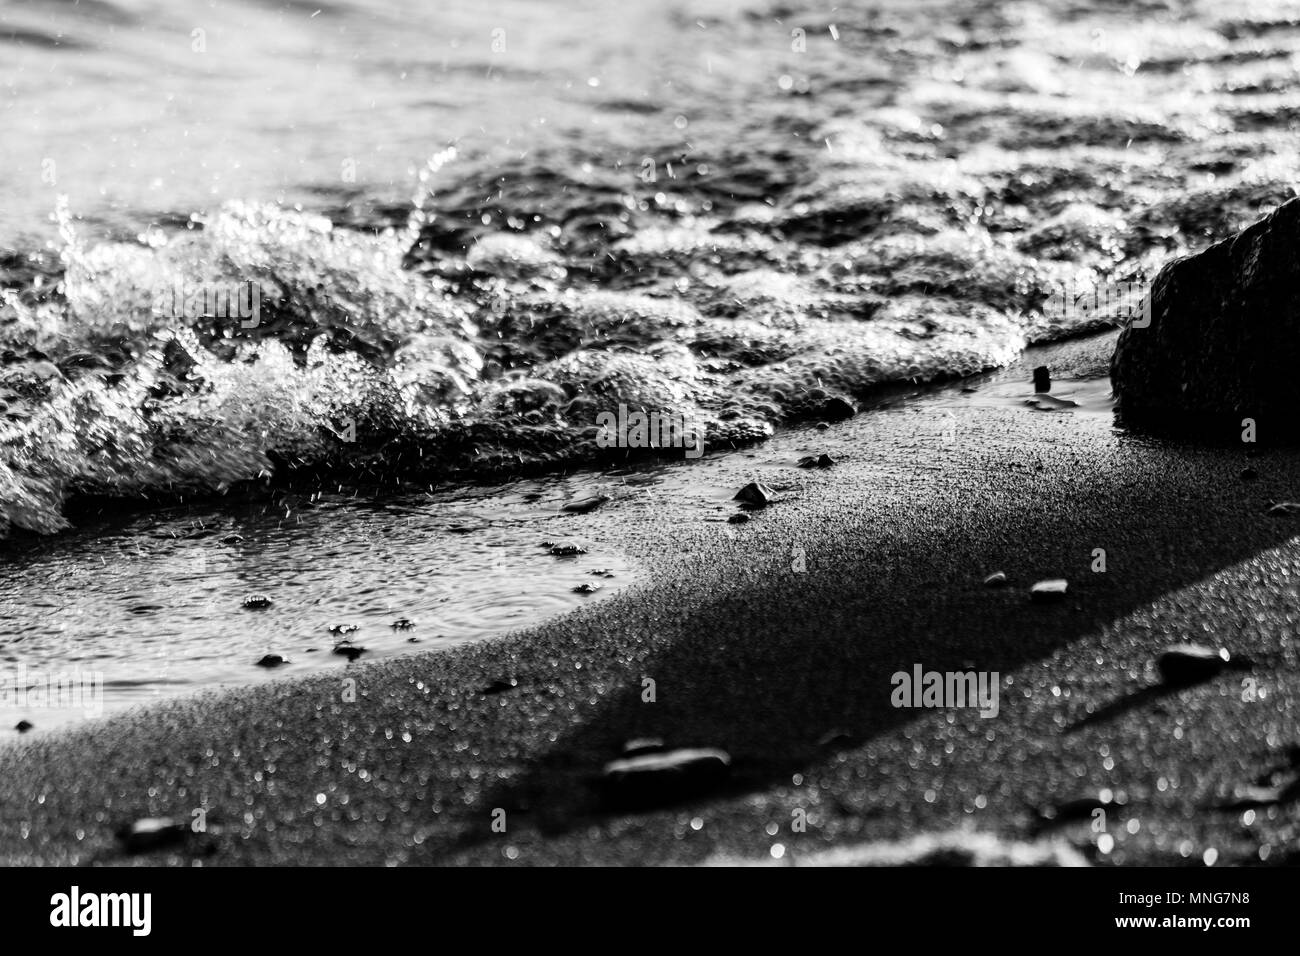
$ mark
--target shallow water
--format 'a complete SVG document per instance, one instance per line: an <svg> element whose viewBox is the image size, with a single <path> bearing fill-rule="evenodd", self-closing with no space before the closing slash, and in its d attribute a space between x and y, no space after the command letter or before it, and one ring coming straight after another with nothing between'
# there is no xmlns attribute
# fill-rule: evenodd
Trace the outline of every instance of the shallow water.
<svg viewBox="0 0 1300 956"><path fill-rule="evenodd" d="M335 495L277 497L274 501L219 507L176 508L157 515L89 522L76 532L18 547L0 561L0 609L6 625L0 640L0 728L28 719L37 732L169 696L323 671L348 676L349 661L332 650L343 641L365 648L364 661L500 634L608 597L631 581L634 573L623 557L584 537L586 518L561 511L564 503L602 491L606 484L586 477L363 501ZM584 546L588 553L556 558L542 542ZM249 596L264 596L271 604L261 610L243 607ZM257 662L272 653L289 661L264 669ZM599 586L593 594L574 593L582 585Z"/></svg>

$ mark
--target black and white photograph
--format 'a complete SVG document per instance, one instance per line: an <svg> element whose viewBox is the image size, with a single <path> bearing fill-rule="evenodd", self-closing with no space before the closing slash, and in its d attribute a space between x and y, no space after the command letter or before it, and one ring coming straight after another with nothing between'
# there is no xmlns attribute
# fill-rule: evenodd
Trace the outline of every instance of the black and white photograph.
<svg viewBox="0 0 1300 956"><path fill-rule="evenodd" d="M1053 935L1239 941L1290 921L1268 908L1300 846L1300 2L1270 0L0 0L0 876L6 925L97 931L85 940L203 937L179 901L194 886L221 909L261 911L272 938L344 909L398 930L420 907L367 914L367 889L618 887L635 871L679 871L676 902L628 888L624 929L709 900L761 892L889 912L1008 890L1017 921ZM486 868L568 872L525 884Z"/></svg>

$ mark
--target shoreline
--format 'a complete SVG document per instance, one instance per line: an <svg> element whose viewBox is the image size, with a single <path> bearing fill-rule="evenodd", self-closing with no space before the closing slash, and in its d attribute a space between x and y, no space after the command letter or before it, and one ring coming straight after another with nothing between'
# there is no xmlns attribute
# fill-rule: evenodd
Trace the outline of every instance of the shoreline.
<svg viewBox="0 0 1300 956"><path fill-rule="evenodd" d="M1243 450L1195 446L1118 433L1107 416L981 401L994 385L1029 380L1034 365L1050 364L1059 393L1106 368L1114 333L1028 350L1012 367L869 410L827 429L783 432L763 444L690 463L582 518L585 534L629 556L648 576L605 601L519 634L294 680L152 706L114 719L0 749L0 859L7 863L422 863L459 864L791 862L863 843L878 845L966 829L1017 843L1063 838L1098 863L1284 863L1295 837L1286 814L1262 805L1250 821L1217 805L1283 759L1300 705L1289 591L1300 574L1292 520L1266 515L1267 499L1292 500L1300 483L1300 450L1271 449L1251 459L1259 480L1242 481ZM696 800L643 813L608 812L592 782L627 740L650 735L673 747L720 747L732 756L731 782ZM917 664L929 669L997 671L1002 677L999 717L983 720L975 710L894 709L889 675ZM1188 638L1253 658L1257 697L1246 703L1236 672L1174 693L1151 695L1152 660L1164 646ZM157 853L126 856L113 831L144 816L190 820L200 809L207 831ZM1111 794L1106 830L1044 824L1037 810L1096 797ZM773 486L777 500L741 525L726 524L735 491L751 480ZM1070 592L1059 605L1030 604L1030 583L1067 577ZM828 452L838 463L830 469L797 469L798 457ZM483 695L485 684L513 677L513 690ZM1011 586L995 591L981 582L1001 570ZM341 699L342 677L355 679L356 702ZM1096 547L1107 551L1107 572L1091 571ZM655 702L643 703L644 678L655 680ZM493 831L495 810L505 810L506 832Z"/></svg>

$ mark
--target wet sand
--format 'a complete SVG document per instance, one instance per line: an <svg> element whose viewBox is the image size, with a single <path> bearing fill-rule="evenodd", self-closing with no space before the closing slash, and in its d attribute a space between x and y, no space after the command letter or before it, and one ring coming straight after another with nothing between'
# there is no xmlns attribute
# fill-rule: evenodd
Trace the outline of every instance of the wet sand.
<svg viewBox="0 0 1300 956"><path fill-rule="evenodd" d="M1250 460L1259 480L1242 480L1243 449L1185 446L1124 435L1104 413L1050 412L982 398L1047 361L1063 395L1071 378L1102 374L1114 339L1112 335L1032 352L967 394L960 383L829 427L787 433L749 451L707 458L574 522L575 532L609 541L652 570L647 583L527 633L389 662L341 664L337 674L161 705L68 732L11 744L0 755L0 857L6 864L119 862L482 864L822 861L826 850L969 828L987 840L1067 840L1098 863L1214 865L1293 861L1296 821L1288 807L1219 810L1226 793L1278 765L1297 738L1296 520L1265 515L1269 499L1290 500L1300 482L1300 451L1265 451ZM679 805L637 814L607 812L592 779L630 737L661 736L669 745L723 747L734 759L730 786ZM931 670L989 670L1001 674L1000 711L894 709L890 674L918 663ZM1156 680L1150 661L1167 644L1189 638L1253 658L1254 668L1168 694L1142 692ZM207 830L180 846L130 858L112 836L116 826L144 816L194 819L199 809ZM1087 824L1043 829L1035 808L1099 795L1113 797L1100 834ZM779 499L743 525L725 524L733 491L754 478L775 487ZM1031 582L1065 576L1070 593L1059 606L1030 603ZM799 456L828 450L839 462L832 469L796 469ZM983 578L1000 569L1011 579L1006 590L985 588ZM485 696L480 689L509 676L518 687ZM1106 549L1106 572L1093 572L1095 548ZM644 702L644 678L654 679L654 703ZM346 678L355 679L356 702L346 702Z"/></svg>

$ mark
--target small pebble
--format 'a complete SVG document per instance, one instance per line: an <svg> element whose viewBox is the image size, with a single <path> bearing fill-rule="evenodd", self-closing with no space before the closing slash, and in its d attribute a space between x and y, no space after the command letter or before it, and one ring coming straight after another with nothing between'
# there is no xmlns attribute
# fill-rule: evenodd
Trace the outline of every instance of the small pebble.
<svg viewBox="0 0 1300 956"><path fill-rule="evenodd" d="M829 454L823 453L817 456L805 456L799 459L797 463L797 467L804 468L825 468L833 466L836 462Z"/></svg>
<svg viewBox="0 0 1300 956"><path fill-rule="evenodd" d="M283 665L288 663L287 659L278 654L266 654L257 662L257 666L268 668L272 668Z"/></svg>
<svg viewBox="0 0 1300 956"><path fill-rule="evenodd" d="M728 523L736 524L747 523L750 519L750 515L743 513L732 514L728 519Z"/></svg>
<svg viewBox="0 0 1300 956"><path fill-rule="evenodd" d="M35 726L27 720L23 719L18 722L15 726L15 730L20 733L25 733L30 730Z"/></svg>
<svg viewBox="0 0 1300 956"><path fill-rule="evenodd" d="M770 487L758 482L751 482L738 491L732 499L757 507L767 506L773 499L774 493Z"/></svg>
<svg viewBox="0 0 1300 956"><path fill-rule="evenodd" d="M588 582L576 586L571 590L575 593L584 594L592 594L602 589L603 585Z"/></svg>
<svg viewBox="0 0 1300 956"><path fill-rule="evenodd" d="M327 627L330 634L341 635L354 633L359 630L359 626L351 624L338 624Z"/></svg>
<svg viewBox="0 0 1300 956"><path fill-rule="evenodd" d="M400 631L409 630L415 628L415 622L412 621L406 618L399 618L390 625L392 629Z"/></svg>
<svg viewBox="0 0 1300 956"><path fill-rule="evenodd" d="M834 396L827 399L821 407L821 412L824 417L832 421L844 420L856 415L858 409L851 403L842 397Z"/></svg>
<svg viewBox="0 0 1300 956"><path fill-rule="evenodd" d="M333 653L337 655L346 657L350 661L354 661L362 655L367 652L367 648L347 643L343 643L333 647Z"/></svg>
<svg viewBox="0 0 1300 956"><path fill-rule="evenodd" d="M997 588L1005 587L1008 583L1008 578L1005 572L998 571L989 575L982 581L986 587Z"/></svg>
<svg viewBox="0 0 1300 956"><path fill-rule="evenodd" d="M1066 579L1047 579L1035 583L1031 588L1030 595L1032 601L1043 603L1060 601L1065 598L1068 586Z"/></svg>
<svg viewBox="0 0 1300 956"><path fill-rule="evenodd" d="M258 594L252 594L244 597L242 601L242 607L246 609L264 609L272 605L269 598L264 595Z"/></svg>
<svg viewBox="0 0 1300 956"><path fill-rule="evenodd" d="M187 827L169 817L142 818L129 825L119 829L116 835L128 853L139 853L174 845L184 842L189 832Z"/></svg>
<svg viewBox="0 0 1300 956"><path fill-rule="evenodd" d="M1164 683L1169 686L1185 686L1209 679L1220 673L1230 662L1230 653L1225 649L1216 649L1190 643L1170 646L1157 656L1156 665Z"/></svg>
<svg viewBox="0 0 1300 956"><path fill-rule="evenodd" d="M731 757L724 751L713 748L687 748L622 758L605 764L602 777L606 799L615 806L650 806L672 802L709 791L726 780L730 774Z"/></svg>
<svg viewBox="0 0 1300 956"><path fill-rule="evenodd" d="M596 495L590 497L581 499L568 503L563 506L562 511L569 513L587 513L600 507L611 500L610 496Z"/></svg>
<svg viewBox="0 0 1300 956"><path fill-rule="evenodd" d="M561 557L577 556L588 553L586 548L573 544L558 544L550 546L549 553L554 556Z"/></svg>

